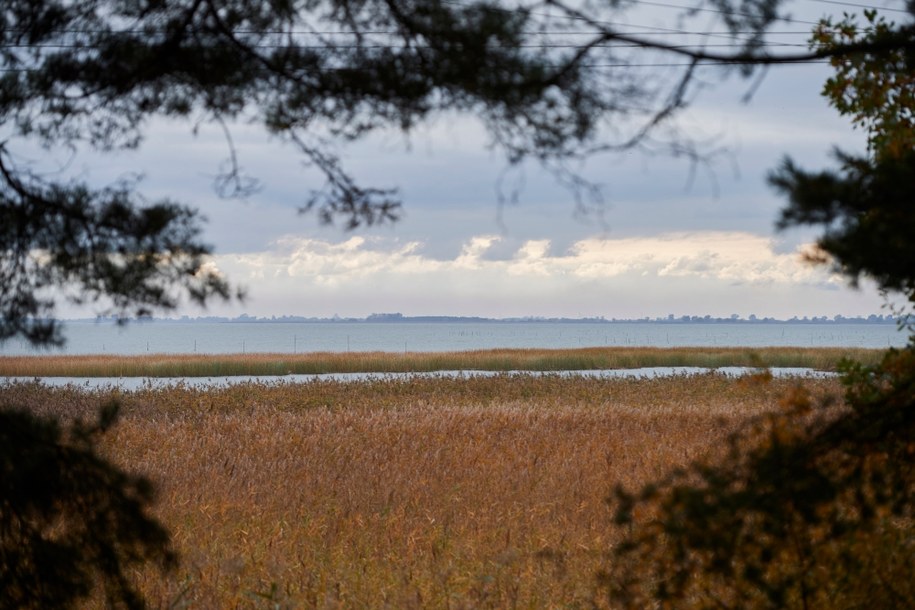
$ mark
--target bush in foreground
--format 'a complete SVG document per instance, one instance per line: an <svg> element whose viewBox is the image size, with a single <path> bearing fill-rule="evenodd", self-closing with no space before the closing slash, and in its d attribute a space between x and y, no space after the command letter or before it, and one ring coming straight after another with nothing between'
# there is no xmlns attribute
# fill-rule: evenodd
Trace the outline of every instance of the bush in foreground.
<svg viewBox="0 0 915 610"><path fill-rule="evenodd" d="M871 367L848 364L845 371L846 406L818 403L800 386L782 399L782 410L759 419L746 430L731 437L725 460L700 461L635 494L618 488L614 499L617 523L634 526L629 536L616 548L612 568L601 575L610 600L625 607L730 608L882 608L915 607L915 530L913 497L915 475L915 350L890 351L881 364Z"/></svg>
<svg viewBox="0 0 915 610"><path fill-rule="evenodd" d="M0 608L34 608L42 610L71 607L80 600L92 597L104 598L109 607L143 608L143 602L128 576L128 567L150 560L167 569L176 563L165 528L146 513L154 494L148 480L127 474L97 453L96 442L114 421L118 406L113 402L102 411L98 422L90 427L78 421L62 431L57 419L10 408L0 409Z"/></svg>

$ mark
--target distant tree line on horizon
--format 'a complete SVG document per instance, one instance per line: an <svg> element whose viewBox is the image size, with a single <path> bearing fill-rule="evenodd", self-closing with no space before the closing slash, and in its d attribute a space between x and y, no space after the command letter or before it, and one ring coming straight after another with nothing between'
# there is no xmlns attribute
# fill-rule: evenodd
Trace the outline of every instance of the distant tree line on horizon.
<svg viewBox="0 0 915 610"><path fill-rule="evenodd" d="M208 323L570 323L611 323L702 324L741 323L746 324L884 324L909 325L915 322L915 316L909 315L871 314L867 316L851 316L835 315L831 318L826 316L796 316L786 319L770 317L759 317L752 313L745 319L736 314L726 317L690 315L677 316L670 314L664 317L620 318L607 318L603 316L577 318L532 316L497 318L473 316L453 316L441 315L407 316L400 313L374 313L364 317L311 317L290 315L274 316L252 316L244 313L236 317L214 316L192 316L145 318L137 322ZM77 323L119 323L115 317L98 317L66 320Z"/></svg>

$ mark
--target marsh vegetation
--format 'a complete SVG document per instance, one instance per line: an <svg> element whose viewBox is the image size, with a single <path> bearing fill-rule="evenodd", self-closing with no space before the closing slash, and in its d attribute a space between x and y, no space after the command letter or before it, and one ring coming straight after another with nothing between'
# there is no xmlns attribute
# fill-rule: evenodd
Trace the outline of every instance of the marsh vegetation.
<svg viewBox="0 0 915 610"><path fill-rule="evenodd" d="M150 607L373 607L414 608L602 607L609 602L596 575L609 567L614 546L626 533L613 524L613 510L606 500L617 483L634 489L702 456L714 455L730 432L779 407L779 399L799 381L709 374L659 379L612 379L520 375L462 379L424 378L354 382L319 381L303 384L247 384L199 389L179 385L128 392L47 387L37 383L7 384L0 389L0 401L66 420L94 418L99 404L116 397L121 403L121 419L103 440L102 451L115 463L150 477L159 489L154 513L170 531L181 561L178 569L164 577L154 569L136 574ZM841 395L838 380L810 378L803 383L815 396Z"/></svg>
<svg viewBox="0 0 915 610"><path fill-rule="evenodd" d="M847 358L869 364L877 363L883 351L874 349L773 347L769 348L615 348L555 349L504 349L434 353L418 352L396 353L383 352L341 353L193 355L169 354L134 356L91 355L85 356L0 356L0 376L20 377L180 377L267 376L273 375L372 372L381 373L462 370L513 371L558 371L660 367L800 367L826 371L835 370L840 359Z"/></svg>

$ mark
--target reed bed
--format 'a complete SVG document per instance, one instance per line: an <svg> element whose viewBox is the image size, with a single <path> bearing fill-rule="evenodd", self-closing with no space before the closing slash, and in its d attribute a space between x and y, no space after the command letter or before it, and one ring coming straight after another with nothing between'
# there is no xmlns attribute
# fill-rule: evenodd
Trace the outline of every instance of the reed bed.
<svg viewBox="0 0 915 610"><path fill-rule="evenodd" d="M83 356L0 356L0 376L39 377L208 377L367 372L385 373L402 372L428 372L450 370L531 371L587 370L650 367L694 366L714 368L728 366L801 367L827 371L834 370L841 359L849 358L868 363L876 363L884 351L868 349L774 347L770 348L591 348L558 350L536 349L507 349L435 353L416 352L400 353L375 352L348 353L191 355L173 354L130 356L87 355Z"/></svg>
<svg viewBox="0 0 915 610"><path fill-rule="evenodd" d="M387 379L361 382L315 381L303 384L251 383L201 389L180 385L123 392L23 383L0 386L0 402L66 418L91 418L98 404L114 395L122 402L122 419L103 441L106 454L116 462L153 478L160 492L155 512L170 530L182 560L179 571L165 576L149 571L137 575L153 608L506 608L605 607L595 576L618 538L606 499L615 483L636 487L712 450L737 426L776 407L779 397L798 380L758 381L707 374L663 379L604 379L552 376ZM840 383L832 378L804 381L816 394L838 394Z"/></svg>

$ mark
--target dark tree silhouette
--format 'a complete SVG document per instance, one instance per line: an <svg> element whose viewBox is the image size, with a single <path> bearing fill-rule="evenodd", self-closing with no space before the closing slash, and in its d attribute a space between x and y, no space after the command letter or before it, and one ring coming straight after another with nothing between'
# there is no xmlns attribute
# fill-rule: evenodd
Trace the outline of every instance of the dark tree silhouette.
<svg viewBox="0 0 915 610"><path fill-rule="evenodd" d="M879 52L913 48L912 29L900 27L879 40L846 42L801 53L777 54L766 44L768 30L783 19L782 0L708 0L682 12L677 32L637 32L620 24L620 14L638 3L628 1L569 5L557 0L537 0L511 5L495 0L271 0L255 4L244 0L7 0L0 11L0 282L0 339L19 334L38 342L61 340L52 316L59 299L96 302L102 312L127 318L173 307L182 296L201 303L230 295L229 287L202 264L208 248L199 238L200 221L193 210L170 201L146 203L130 182L103 189L42 174L22 160L22 145L113 150L140 146L151 119L165 117L226 126L238 120L258 124L324 174L324 186L302 185L302 206L328 222L338 219L348 228L396 219L401 202L394 187L362 186L342 166L333 143L357 139L383 126L409 130L453 110L479 116L510 164L530 159L541 163L584 197L593 192L569 169L569 162L598 151L640 148L699 158L701 153L671 122L693 96L702 66L739 66L745 74L760 66L837 57L866 47ZM228 161L216 187L225 195L244 194L253 188L228 137ZM710 17L717 19L716 45L709 43Z"/></svg>
<svg viewBox="0 0 915 610"><path fill-rule="evenodd" d="M618 523L633 529L616 550L612 568L601 576L611 599L625 607L640 608L654 604L682 608L898 608L915 606L915 542L915 333L906 349L889 351L880 365L869 367L844 363L845 405L810 396L801 386L782 400L781 410L757 421L733 437L725 454L701 461L635 493L618 488L613 499ZM769 177L772 185L789 199L778 226L812 225L824 228L814 260L831 265L855 283L869 277L883 290L902 294L915 305L915 250L913 217L915 158L915 54L909 48L887 52L860 52L834 59L836 73L823 90L834 106L868 131L868 155L854 156L838 152L839 170L805 172L788 159ZM863 28L851 16L836 24L825 23L815 32L814 43L826 51L842 44L876 45L903 30L868 11Z"/></svg>
<svg viewBox="0 0 915 610"><path fill-rule="evenodd" d="M882 290L904 294L915 306L915 250L910 239L915 223L911 208L915 199L915 185L911 179L915 164L915 48L898 48L890 51L856 53L831 60L836 73L826 83L822 91L833 107L868 134L868 154L861 156L835 151L840 169L815 172L802 171L789 157L769 178L771 184L789 200L776 225L782 229L803 225L823 227L824 232L818 243L827 260L854 283L864 276L873 279ZM912 35L913 25L898 26L879 17L875 11L865 11L866 23L862 26L851 16L836 24L825 22L814 32L813 43L826 51L848 45L880 45L896 39L903 32ZM909 8L915 16L915 3Z"/></svg>
<svg viewBox="0 0 915 610"><path fill-rule="evenodd" d="M76 421L64 431L56 420L9 408L0 409L0 609L52 609L73 607L77 601L97 593L112 607L143 608L142 598L131 584L127 571L133 564L150 561L170 569L176 561L165 529L146 512L153 497L152 485L147 479L127 474L96 452L97 437L114 422L117 404L111 404L102 409L99 422L91 426Z"/></svg>
<svg viewBox="0 0 915 610"><path fill-rule="evenodd" d="M638 2L574 3L539 0L510 5L490 0L6 0L0 14L0 340L19 335L37 345L62 341L53 315L61 300L91 303L121 319L173 308L185 298L201 304L232 295L228 284L204 265L209 248L200 238L201 221L192 208L170 200L147 202L130 181L103 188L59 178L25 162L21 150L36 145L107 151L138 147L152 119L167 117L227 126L236 121L256 122L324 174L324 186L303 185L302 208L315 210L322 221L340 220L349 228L397 219L400 202L395 188L360 185L342 165L332 143L358 139L379 128L395 126L407 132L452 110L479 116L510 165L533 159L568 183L584 187L567 164L596 151L642 149L699 158L699 152L671 121L692 98L701 68L735 66L745 76L760 66L863 55L910 57L914 46L911 25L890 28L880 37L853 37L797 54L775 55L766 44L766 32L783 18L780 0L706 0L683 11L678 41L634 32L613 19ZM149 486L102 460L92 447L96 433L80 425L62 433L57 423L8 408L0 411L0 554L0 598L11 607L64 607L102 587L110 603L137 607L142 603L126 577L125 564L152 558L166 567L173 560L164 530L148 517ZM241 195L252 189L228 136L228 164L216 184L221 195ZM718 18L728 44L720 53L707 42L709 15ZM802 192L800 174L786 164L780 183L794 194ZM816 205L800 204L785 221L817 219ZM864 167L859 183L885 175ZM861 273L871 273L870 259L859 262Z"/></svg>

